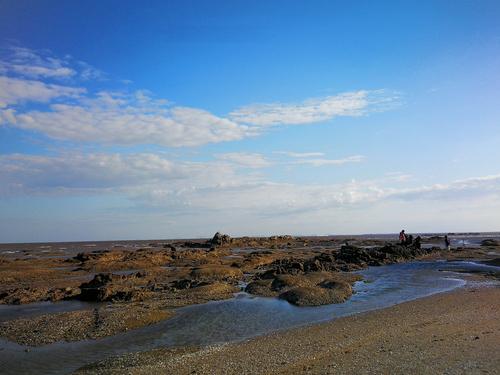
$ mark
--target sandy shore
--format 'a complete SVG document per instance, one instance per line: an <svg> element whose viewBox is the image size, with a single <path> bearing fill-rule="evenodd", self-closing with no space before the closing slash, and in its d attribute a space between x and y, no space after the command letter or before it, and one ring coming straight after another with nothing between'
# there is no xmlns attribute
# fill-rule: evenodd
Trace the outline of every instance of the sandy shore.
<svg viewBox="0 0 500 375"><path fill-rule="evenodd" d="M235 344L216 346L200 349L194 348L173 350L161 349L109 359L102 363L79 370L80 374L259 374L295 374L299 373L316 374L499 374L500 367L500 287L473 288L469 287L405 303L385 309L353 316L326 323L276 333Z"/></svg>

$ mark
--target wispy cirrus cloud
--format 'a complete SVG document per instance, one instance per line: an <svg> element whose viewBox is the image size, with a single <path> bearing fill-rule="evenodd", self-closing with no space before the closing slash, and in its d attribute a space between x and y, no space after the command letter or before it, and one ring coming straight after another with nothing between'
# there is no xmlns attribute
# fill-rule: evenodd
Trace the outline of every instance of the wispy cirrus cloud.
<svg viewBox="0 0 500 375"><path fill-rule="evenodd" d="M339 159L311 158L302 158L293 162L295 164L303 164L310 165L316 167L326 166L330 165L341 165L351 163L357 163L361 162L365 160L365 156L361 155L354 155L343 158Z"/></svg>
<svg viewBox="0 0 500 375"><path fill-rule="evenodd" d="M309 165L314 167L331 166L338 166L351 163L359 163L365 161L366 157L362 155L354 155L341 158L334 159L326 158L325 153L321 152L302 152L280 151L275 151L274 154L287 156L292 159L285 162L286 164L297 165Z"/></svg>
<svg viewBox="0 0 500 375"><path fill-rule="evenodd" d="M304 158L317 157L321 157L325 155L325 153L321 152L302 152L282 151L275 151L272 153L276 154L283 155L294 158Z"/></svg>
<svg viewBox="0 0 500 375"><path fill-rule="evenodd" d="M233 153L215 154L217 159L230 162L242 167L253 168L255 169L268 167L272 165L272 162L267 159L264 155L257 153L251 153L237 152Z"/></svg>
<svg viewBox="0 0 500 375"><path fill-rule="evenodd" d="M383 107L396 102L398 98L394 93L390 94L383 90L370 91L364 90L350 92L318 98L307 99L301 102L295 103L285 103L255 104L239 108L229 114L230 118L237 122L260 126L287 125L292 125L307 124L330 120L339 116L360 116L372 111L381 110Z"/></svg>

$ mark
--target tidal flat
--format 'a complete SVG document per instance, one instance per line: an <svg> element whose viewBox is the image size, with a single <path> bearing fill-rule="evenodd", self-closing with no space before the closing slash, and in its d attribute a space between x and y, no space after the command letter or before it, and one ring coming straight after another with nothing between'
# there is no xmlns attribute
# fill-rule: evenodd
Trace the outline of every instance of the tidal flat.
<svg viewBox="0 0 500 375"><path fill-rule="evenodd" d="M233 238L218 233L211 239L156 241L125 241L94 243L0 245L0 360L6 373L24 372L69 373L76 370L103 373L116 371L115 364L139 354L165 350L169 353L197 353L215 345L226 345L259 336L383 308L461 287L495 288L499 273L498 261L500 250L497 236L459 235L452 238L454 244L452 252L441 248L442 237L438 235L423 236L421 245L402 245L385 236L364 236L298 237L286 236ZM137 372L142 367L130 364Z"/></svg>

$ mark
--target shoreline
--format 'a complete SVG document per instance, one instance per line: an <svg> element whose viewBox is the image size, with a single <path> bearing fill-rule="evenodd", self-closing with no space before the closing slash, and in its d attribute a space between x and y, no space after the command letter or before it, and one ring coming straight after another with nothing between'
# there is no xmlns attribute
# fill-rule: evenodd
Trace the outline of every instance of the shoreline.
<svg viewBox="0 0 500 375"><path fill-rule="evenodd" d="M300 373L323 374L396 373L492 373L500 367L500 354L495 349L500 337L500 289L496 286L465 286L446 292L440 293L395 305L383 309L360 313L326 322L312 324L259 336L239 342L196 348L158 349L111 358L78 370L76 374L119 374L125 370L131 374L169 373L174 374L240 374L264 374L268 373L291 374Z"/></svg>

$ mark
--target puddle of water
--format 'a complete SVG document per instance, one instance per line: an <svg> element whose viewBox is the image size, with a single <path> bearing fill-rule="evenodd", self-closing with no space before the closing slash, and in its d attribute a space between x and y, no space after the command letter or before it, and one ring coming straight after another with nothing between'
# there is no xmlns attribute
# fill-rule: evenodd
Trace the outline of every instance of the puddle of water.
<svg viewBox="0 0 500 375"><path fill-rule="evenodd" d="M439 272L441 268L452 269L479 269L488 270L492 267L470 262L417 262L370 268L358 272L364 277L366 282L357 282L355 286L356 294L346 303L316 307L296 307L284 301L273 298L254 297L244 293L238 293L234 299L207 303L178 309L174 318L154 325L107 338L73 343L56 343L25 352L23 347L10 342L0 340L0 361L4 374L32 373L57 374L68 373L86 364L100 360L112 355L142 350L147 350L162 346L205 345L237 341L278 330L329 320L340 317L381 308L463 286L465 282L458 273L451 278L449 273Z"/></svg>
<svg viewBox="0 0 500 375"><path fill-rule="evenodd" d="M453 235L449 236L451 240L451 247L458 247L462 246L467 247L481 247L481 242L485 239L491 239L495 240L500 241L500 236L496 233L489 235L480 234L478 235Z"/></svg>

